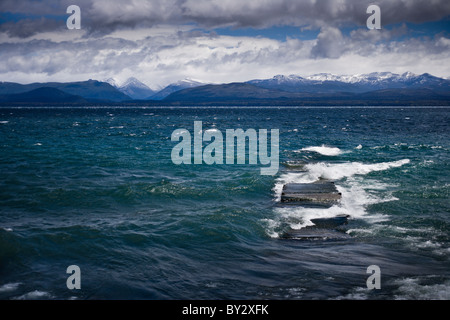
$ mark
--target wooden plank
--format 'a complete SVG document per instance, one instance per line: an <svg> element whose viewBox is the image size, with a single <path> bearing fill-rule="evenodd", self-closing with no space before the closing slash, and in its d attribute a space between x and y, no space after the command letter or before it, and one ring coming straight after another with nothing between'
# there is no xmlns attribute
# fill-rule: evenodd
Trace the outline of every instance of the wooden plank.
<svg viewBox="0 0 450 320"><path fill-rule="evenodd" d="M352 237L346 233L342 231L319 228L314 228L306 227L298 230L294 229L289 230L284 233L281 237L283 239L306 240L320 240L324 241L337 240L347 240Z"/></svg>
<svg viewBox="0 0 450 320"><path fill-rule="evenodd" d="M312 205L322 205L320 204L331 205L337 203L341 198L341 193L337 189L333 182L322 182L318 183L292 183L284 185L281 196L281 202L294 202L299 204Z"/></svg>

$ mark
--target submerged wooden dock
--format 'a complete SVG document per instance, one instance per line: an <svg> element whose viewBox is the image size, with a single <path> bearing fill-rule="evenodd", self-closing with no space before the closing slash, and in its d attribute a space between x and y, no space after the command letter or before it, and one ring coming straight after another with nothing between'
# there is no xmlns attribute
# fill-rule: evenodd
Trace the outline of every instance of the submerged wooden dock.
<svg viewBox="0 0 450 320"><path fill-rule="evenodd" d="M320 181L313 183L290 183L283 186L281 197L281 203L292 203L300 205L315 206L331 206L338 203L342 196L332 181Z"/></svg>
<svg viewBox="0 0 450 320"><path fill-rule="evenodd" d="M312 183L290 183L283 186L280 202L284 205L294 205L308 207L320 207L327 208L339 203L343 195L337 189L333 181L322 180ZM342 226L347 224L349 215L341 215L330 218L322 218L312 219L313 226L309 226L299 229L290 229L284 232L281 236L282 239L311 240L344 240L351 237L342 230Z"/></svg>
<svg viewBox="0 0 450 320"><path fill-rule="evenodd" d="M312 226L308 226L301 229L290 229L284 232L281 236L282 239L309 240L345 240L351 238L341 227L348 223L348 215L343 215L330 218L320 218L310 220L315 224Z"/></svg>

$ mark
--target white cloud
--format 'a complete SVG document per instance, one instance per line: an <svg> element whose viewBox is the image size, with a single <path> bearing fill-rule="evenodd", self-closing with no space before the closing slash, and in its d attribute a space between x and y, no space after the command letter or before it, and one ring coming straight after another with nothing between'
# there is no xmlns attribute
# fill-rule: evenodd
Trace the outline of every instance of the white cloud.
<svg viewBox="0 0 450 320"><path fill-rule="evenodd" d="M428 73L447 78L450 74L450 40L443 34L429 37L411 38L406 24L380 30L368 30L365 26L367 1L333 0L302 1L236 0L179 0L131 1L105 0L95 1L79 0L83 15L82 30L52 29L39 22L34 30L29 22L0 28L0 81L28 82L33 81L77 81L92 78L101 80L111 77L123 80L133 75L150 86L164 85L187 77L196 78L207 82L220 83L272 77L277 74L296 74L305 75L324 72L340 74L364 73L378 71ZM405 21L436 20L450 12L450 2L437 0L432 4L440 10L430 8L431 4L415 0L394 2L385 0L380 0L379 4L382 9L382 23ZM306 29L321 29L316 39L304 40L289 38L283 41L260 37L230 36L218 36L212 31L198 26L218 27L223 25L236 26L269 27L275 25L287 25L302 26ZM31 8L37 12L49 15L52 11L46 6L37 6L35 1L23 1L20 6L15 1L5 0L0 3L0 11L22 12ZM64 7L69 1L53 0L50 7ZM349 33L343 32L341 26L351 25L354 30Z"/></svg>
<svg viewBox="0 0 450 320"><path fill-rule="evenodd" d="M65 41L35 40L23 43L0 43L2 62L0 69L0 80L25 82L34 81L77 81L92 78L101 80L111 77L123 80L133 75L150 86L164 85L188 77L199 79L206 82L221 83L271 77L277 74L296 74L305 75L323 72L329 72L337 74L353 74L379 71L429 73L446 78L450 73L449 52L450 40L442 36L431 39L411 39L404 41L387 41L387 36L369 36L365 39L363 30L345 37L337 28L324 28L317 39L304 41L297 39L289 39L282 41L265 38L221 36L211 36L207 34L190 35L186 33L163 31L164 35L160 35L130 40L117 37L105 37L97 39L78 39L74 41ZM372 40L380 39L379 43Z"/></svg>

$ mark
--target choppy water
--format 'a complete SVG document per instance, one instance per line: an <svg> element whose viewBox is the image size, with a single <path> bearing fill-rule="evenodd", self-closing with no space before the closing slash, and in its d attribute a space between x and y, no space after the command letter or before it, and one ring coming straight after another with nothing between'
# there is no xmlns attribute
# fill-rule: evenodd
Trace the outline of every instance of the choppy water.
<svg viewBox="0 0 450 320"><path fill-rule="evenodd" d="M414 108L168 108L0 109L0 299L450 299L450 198L450 108ZM177 144L171 141L171 133L178 128L185 128L192 132L194 121L203 121L203 129L280 129L280 172L275 176L261 176L260 165L173 165L170 151ZM287 182L312 182L319 178L333 179L343 196L341 203L328 209L278 206L282 185ZM308 226L312 218L333 216L347 213L351 218L345 229L353 238L344 242L281 240L280 235L287 229ZM81 290L69 290L66 286L66 267L77 264L81 270ZM367 290L368 265L378 265L381 270L381 290Z"/></svg>

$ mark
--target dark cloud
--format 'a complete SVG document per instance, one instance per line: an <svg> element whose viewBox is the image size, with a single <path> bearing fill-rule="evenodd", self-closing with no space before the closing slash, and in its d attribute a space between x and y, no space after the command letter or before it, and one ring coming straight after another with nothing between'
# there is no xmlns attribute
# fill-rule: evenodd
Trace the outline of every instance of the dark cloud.
<svg viewBox="0 0 450 320"><path fill-rule="evenodd" d="M28 18L19 20L20 21L14 22L10 21L2 24L0 24L0 32L5 32L9 37L27 38L42 32L61 31L65 29L66 27L61 21L57 21L53 19L49 19L44 17L39 18L35 19Z"/></svg>
<svg viewBox="0 0 450 320"><path fill-rule="evenodd" d="M2 25L2 30L9 29L9 34L20 37L27 37L36 33L49 30L55 25L48 16L67 16L65 10L71 4L77 4L82 9L82 26L92 34L103 35L119 29L128 28L148 27L157 24L170 24L174 25L192 23L205 28L213 28L226 26L263 28L278 25L289 25L322 27L327 26L335 27L347 24L364 26L368 16L366 12L368 5L372 4L373 0L330 0L302 1L282 0L272 1L250 0L131 0L127 1L119 0L53 0L47 1L27 0L23 1L11 0L1 0L0 5L0 12L42 15L45 19L32 19L25 22L17 21L10 21ZM419 0L380 0L376 2L380 7L382 14L382 24L409 22L417 23L440 20L450 15L450 1L446 0L423 1ZM59 19L57 23L65 25Z"/></svg>
<svg viewBox="0 0 450 320"><path fill-rule="evenodd" d="M450 0L425 2L413 0L378 1L382 11L382 30L368 30L365 26L367 17L366 8L371 1L327 0L306 1L270 0L156 0L150 1L132 0L126 1L112 0L22 1L0 0L0 10L6 14L0 15L0 57L0 80L24 82L34 80L68 81L74 79L103 79L116 76L123 78L133 76L160 84L186 77L193 77L208 81L241 80L287 72L337 72L346 73L348 68L375 71L386 70L400 72L411 71L448 73L449 33L427 30L422 34L411 36L411 25L406 23L439 20L449 15ZM318 31L318 37L303 40L290 36L280 41L264 37L245 36L245 32L234 36L217 35L214 30L218 26L266 28L277 25L292 25ZM82 15L81 31L66 30L67 6L75 3L80 6ZM394 27L384 28L385 24L403 22Z"/></svg>
<svg viewBox="0 0 450 320"><path fill-rule="evenodd" d="M311 56L314 58L327 58L336 59L340 57L346 50L346 41L339 29L335 28L328 27L322 29L318 36L316 44L311 51Z"/></svg>

